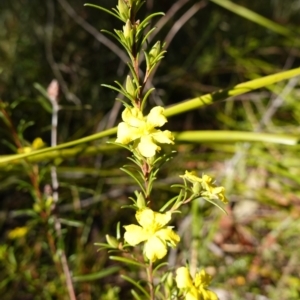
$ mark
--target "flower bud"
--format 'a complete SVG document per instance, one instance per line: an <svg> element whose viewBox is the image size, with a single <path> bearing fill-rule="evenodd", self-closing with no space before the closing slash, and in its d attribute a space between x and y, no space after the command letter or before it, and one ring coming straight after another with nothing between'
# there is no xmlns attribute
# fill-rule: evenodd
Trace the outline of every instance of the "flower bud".
<svg viewBox="0 0 300 300"><path fill-rule="evenodd" d="M143 195L141 194L143 193L139 193L138 197L137 198L137 205L139 209L142 209L146 207L145 199Z"/></svg>
<svg viewBox="0 0 300 300"><path fill-rule="evenodd" d="M47 209L51 207L54 201L53 202L53 197L49 196L48 196L45 202L45 206Z"/></svg>
<svg viewBox="0 0 300 300"><path fill-rule="evenodd" d="M167 277L166 281L167 285L170 289L173 287L173 280L174 282L173 278L173 274L170 272Z"/></svg>
<svg viewBox="0 0 300 300"><path fill-rule="evenodd" d="M43 140L39 137L37 139L36 137L32 143L32 148L35 149L39 149L45 146L45 144Z"/></svg>
<svg viewBox="0 0 300 300"><path fill-rule="evenodd" d="M193 185L192 189L193 193L194 194L199 195L199 194L201 190L201 184L198 182L194 182Z"/></svg>
<svg viewBox="0 0 300 300"><path fill-rule="evenodd" d="M109 245L114 248L118 248L119 244L116 238L111 236L107 234L106 236L106 240Z"/></svg>
<svg viewBox="0 0 300 300"><path fill-rule="evenodd" d="M155 59L159 54L161 51L161 45L160 41L157 41L153 46L150 51L149 53L150 63L151 65Z"/></svg>
<svg viewBox="0 0 300 300"><path fill-rule="evenodd" d="M126 22L125 26L123 26L123 33L125 38L128 39L130 38L132 31L132 26L130 21L129 18Z"/></svg>
<svg viewBox="0 0 300 300"><path fill-rule="evenodd" d="M130 10L125 0L118 0L118 3L117 8L119 12L119 14L123 21L126 22L126 20L130 19Z"/></svg>
<svg viewBox="0 0 300 300"><path fill-rule="evenodd" d="M36 213L40 213L42 210L42 209L39 203L34 203L33 208L33 209Z"/></svg>
<svg viewBox="0 0 300 300"><path fill-rule="evenodd" d="M131 77L128 74L126 82L126 91L131 95L129 96L133 96L134 98L135 94L135 88L132 81Z"/></svg>

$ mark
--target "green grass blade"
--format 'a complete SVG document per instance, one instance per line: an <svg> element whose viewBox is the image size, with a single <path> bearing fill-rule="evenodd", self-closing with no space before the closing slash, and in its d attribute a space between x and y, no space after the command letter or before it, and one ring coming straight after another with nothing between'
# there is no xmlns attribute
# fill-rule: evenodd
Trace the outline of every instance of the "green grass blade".
<svg viewBox="0 0 300 300"><path fill-rule="evenodd" d="M265 133L252 132L238 131L212 131L208 130L206 131L188 131L174 134L177 141L194 142L198 143L209 142L220 142L224 143L239 142L263 142L279 144L292 145L296 145L300 138L292 135L277 134Z"/></svg>
<svg viewBox="0 0 300 300"><path fill-rule="evenodd" d="M17 159L21 159L38 155L40 155L53 151L61 150L67 148L72 147L91 142L98 139L112 135L116 134L117 132L117 127L115 127L110 129L82 138L69 142L61 144L55 147L50 147L35 151L30 153L18 154L9 156L1 157L0 158L0 164L3 163L10 161L13 161Z"/></svg>
<svg viewBox="0 0 300 300"><path fill-rule="evenodd" d="M288 28L274 22L248 9L244 7L227 0L209 0L212 2L242 17L262 26L272 31L287 37L291 37L295 38L295 34L290 30Z"/></svg>
<svg viewBox="0 0 300 300"><path fill-rule="evenodd" d="M186 112L214 102L223 100L255 90L300 75L300 68L297 68L274 74L238 84L232 88L218 91L211 94L206 94L183 102L166 109L165 113L166 117L172 116ZM49 147L30 153L18 154L9 156L0 157L0 164L20 159L38 155L71 147L97 140L117 133L117 127L116 127L73 141L61 144L55 147Z"/></svg>
<svg viewBox="0 0 300 300"><path fill-rule="evenodd" d="M232 97L250 92L257 89L262 88L287 79L300 75L300 68L297 68L263 77L242 83L238 84L231 88L214 92L210 94L206 94L180 103L170 107L165 112L166 117L168 117L186 112L200 107L204 105L208 105L214 102L224 100Z"/></svg>
<svg viewBox="0 0 300 300"><path fill-rule="evenodd" d="M65 159L83 156L96 155L100 153L108 154L121 149L118 145L110 145L87 146L85 145L79 146L69 149L58 150L54 150L49 152L40 154L26 158L29 163L35 163L48 160L52 160L56 158L60 158ZM0 164L0 170L6 169L9 170L15 166L12 164L8 165ZM4 157L10 158L16 155L5 155L0 158L6 158ZM19 159L18 163L22 162Z"/></svg>

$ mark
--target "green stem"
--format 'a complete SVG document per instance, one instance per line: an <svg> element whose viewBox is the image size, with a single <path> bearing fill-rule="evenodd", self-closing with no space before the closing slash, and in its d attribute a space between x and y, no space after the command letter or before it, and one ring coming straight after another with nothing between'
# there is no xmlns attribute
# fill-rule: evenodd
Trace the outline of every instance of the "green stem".
<svg viewBox="0 0 300 300"><path fill-rule="evenodd" d="M202 247L199 247L200 241L200 235L201 225L202 221L199 215L199 205L196 199L192 203L192 244L190 256L190 270L193 276L195 274L197 269L198 261L199 249Z"/></svg>
<svg viewBox="0 0 300 300"><path fill-rule="evenodd" d="M150 295L150 300L155 300L154 290L153 277L153 265L152 261L150 261L149 266L147 270L148 280Z"/></svg>

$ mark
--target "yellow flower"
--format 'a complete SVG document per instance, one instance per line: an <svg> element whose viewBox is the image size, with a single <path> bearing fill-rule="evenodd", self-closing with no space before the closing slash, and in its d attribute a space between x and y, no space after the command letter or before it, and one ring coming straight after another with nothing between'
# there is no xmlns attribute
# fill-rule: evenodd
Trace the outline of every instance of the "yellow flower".
<svg viewBox="0 0 300 300"><path fill-rule="evenodd" d="M179 267L176 272L176 279L177 287L185 292L185 300L218 300L217 295L213 292L207 289L207 288L211 281L211 276L204 271L206 270L202 270L195 275L194 282L192 279L189 272L188 268L184 267Z"/></svg>
<svg viewBox="0 0 300 300"><path fill-rule="evenodd" d="M180 175L181 178L184 178L190 182L194 184L195 183L197 182L200 183L202 182L202 179L198 177L194 171L190 172L189 171L185 171L185 174L184 175Z"/></svg>
<svg viewBox="0 0 300 300"><path fill-rule="evenodd" d="M213 181L213 178L209 176L204 174L201 178L195 175L195 173L186 171L184 175L180 175L180 177L185 179L193 184L193 188L192 189L195 194L199 194L201 191L201 196L206 197L207 197L212 200L216 200L217 199L221 200L225 204L229 202L225 196L225 188L221 186L216 186Z"/></svg>
<svg viewBox="0 0 300 300"><path fill-rule="evenodd" d="M149 260L153 262L158 259L162 259L167 253L167 246L175 247L178 242L180 241L180 237L169 227L164 226L171 220L171 212L163 213L154 212L150 208L146 208L136 212L136 218L138 222L141 226L135 225L133 224L125 226L124 227L126 231L124 235L125 241L132 246L134 246L142 242L145 242L144 249L144 254Z"/></svg>
<svg viewBox="0 0 300 300"><path fill-rule="evenodd" d="M40 148L44 147L45 143L43 141L39 136L37 139L36 137L29 148L29 146L21 148L18 149L18 152L21 153L29 153L33 151L34 150L40 149Z"/></svg>
<svg viewBox="0 0 300 300"><path fill-rule="evenodd" d="M141 155L145 157L151 157L155 156L156 152L162 149L155 143L161 143L174 144L174 138L171 132L167 130L164 131L158 130L154 127L161 127L168 121L164 115L164 108L158 106L153 108L152 108L148 116L144 117L142 113L139 109L135 107L129 108L125 108L122 114L122 118L124 122L121 122L118 126L118 130L116 142L123 144L128 144L133 141L135 141L134 147L137 148Z"/></svg>
<svg viewBox="0 0 300 300"><path fill-rule="evenodd" d="M8 237L10 239L17 239L22 237L26 235L28 231L28 229L25 225L24 227L17 227L14 229L10 231L9 230Z"/></svg>
<svg viewBox="0 0 300 300"><path fill-rule="evenodd" d="M218 187L213 184L212 181L213 180L210 176L206 175L203 175L202 178L202 185L205 191L205 192L201 194L204 196L206 196L211 199L217 199L221 200L225 204L229 202L225 196L225 188L221 186Z"/></svg>

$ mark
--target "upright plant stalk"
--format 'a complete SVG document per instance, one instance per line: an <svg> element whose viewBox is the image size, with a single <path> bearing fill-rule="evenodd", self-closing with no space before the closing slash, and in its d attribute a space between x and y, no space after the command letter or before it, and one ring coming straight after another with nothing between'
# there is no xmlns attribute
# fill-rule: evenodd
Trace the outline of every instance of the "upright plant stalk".
<svg viewBox="0 0 300 300"><path fill-rule="evenodd" d="M47 90L48 96L50 101L52 105L52 115L51 138L51 147L55 147L57 144L57 135L58 117L58 113L60 109L58 104L58 100L59 86L57 80L52 80ZM70 300L76 300L76 297L74 289L70 271L67 260L66 254L63 248L59 248L59 254L65 280ZM53 199L52 210L54 212L59 198L58 190L59 186L57 175L56 166L52 164L51 169L52 189L53 187L52 195ZM61 224L58 218L55 213L53 215L54 221L54 225L57 237L60 245L63 245L63 241L61 229Z"/></svg>
<svg viewBox="0 0 300 300"><path fill-rule="evenodd" d="M121 277L133 284L148 300L165 299L163 295L171 295L172 299L200 299L213 300L217 299L216 294L206 289L210 280L204 269L201 274L195 274L200 278L194 285L187 267L178 268L176 279L177 288L173 283L168 271L161 278L157 285L153 276L166 265L162 260L167 254L169 247L176 247L180 240L179 235L167 224L172 220L172 215L180 210L181 206L187 204L196 199L202 198L221 208L217 201L227 203L223 187L217 187L210 176L204 174L201 178L189 172L181 176L185 184L178 186L180 190L179 195L171 199L162 207L156 211L158 204L151 196L154 181L161 166L171 158L172 153L162 155L160 144L174 144L174 135L169 130L159 130L167 121L164 108L160 106L153 107L148 114L144 112L148 98L153 89L145 90L146 83L157 64L163 57L165 52L163 44L158 40L152 47L146 41L155 28L151 28L146 32L152 18L164 14L160 13L152 14L140 21L136 21L136 15L145 1L139 0L119 0L117 7L111 10L90 4L86 5L95 7L112 15L124 23L123 30L104 31L118 41L125 49L129 57L128 65L130 73L127 77L125 86L116 81L116 86L108 85L102 85L120 93L125 98L116 100L122 101L125 108L122 114L122 121L118 126L116 144L129 150L133 156L128 158L133 164L124 166L121 170L130 176L139 186L140 190L135 192L135 196L128 198L134 203L126 207L134 209L138 225L134 224L123 226L125 230L123 238L118 227L116 237L106 235L107 243L96 243L100 246L114 252L119 251L123 256L112 256L111 259L138 266L147 271L145 277L147 284L148 292L140 281L136 282L126 275ZM135 247L143 243L141 255L135 255L135 251L130 252L131 247ZM142 53L146 62L145 70L141 71L139 66ZM136 290L130 291L136 300L142 299ZM165 294L161 291L164 286Z"/></svg>

